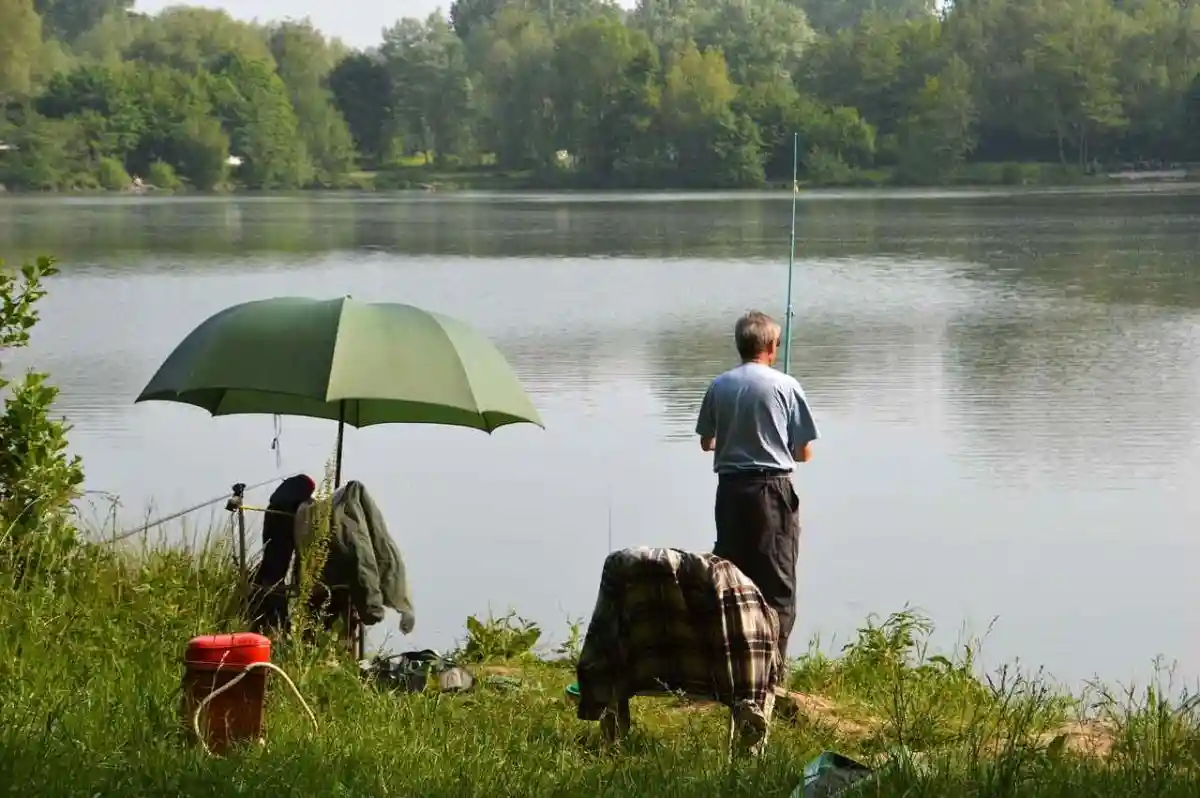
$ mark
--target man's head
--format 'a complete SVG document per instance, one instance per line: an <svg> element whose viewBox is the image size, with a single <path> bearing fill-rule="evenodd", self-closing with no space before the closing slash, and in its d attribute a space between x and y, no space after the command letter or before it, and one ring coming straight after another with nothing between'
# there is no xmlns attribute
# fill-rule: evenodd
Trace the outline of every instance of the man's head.
<svg viewBox="0 0 1200 798"><path fill-rule="evenodd" d="M773 318L759 311L750 311L739 318L735 326L735 339L737 351L743 362L760 362L771 366L776 362L781 334L781 327Z"/></svg>

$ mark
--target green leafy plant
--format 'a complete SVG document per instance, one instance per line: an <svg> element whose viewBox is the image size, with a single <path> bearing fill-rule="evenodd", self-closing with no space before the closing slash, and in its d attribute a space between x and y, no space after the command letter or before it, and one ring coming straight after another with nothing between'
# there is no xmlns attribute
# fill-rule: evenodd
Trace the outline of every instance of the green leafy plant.
<svg viewBox="0 0 1200 798"><path fill-rule="evenodd" d="M474 615L467 618L467 639L453 657L456 661L470 663L527 658L531 657L541 636L541 630L536 623L520 617L512 611L498 618L490 615L483 621Z"/></svg>
<svg viewBox="0 0 1200 798"><path fill-rule="evenodd" d="M75 539L73 502L84 479L81 460L67 453L69 424L52 416L53 404L58 392L44 373L28 372L21 381L12 381L0 372L0 392L6 393L0 418L0 550L27 550L30 544L72 544ZM47 294L42 281L58 272L52 259L43 257L12 272L0 260L0 353L26 346L39 317L37 303Z"/></svg>
<svg viewBox="0 0 1200 798"><path fill-rule="evenodd" d="M560 657L562 661L573 667L578 664L581 655L586 632L586 627L583 618L574 618L568 620L568 634L565 640L555 648L554 653Z"/></svg>
<svg viewBox="0 0 1200 798"><path fill-rule="evenodd" d="M293 634L304 636L316 634L321 625L315 615L316 608L310 608L308 600L317 590L324 595L324 603L328 602L328 592L320 582L327 561L332 540L332 506L334 491L334 461L331 457L326 463L323 476L312 497L312 507L308 518L309 527L307 540L302 541L298 553L300 567L296 584L297 590L296 610L293 614Z"/></svg>

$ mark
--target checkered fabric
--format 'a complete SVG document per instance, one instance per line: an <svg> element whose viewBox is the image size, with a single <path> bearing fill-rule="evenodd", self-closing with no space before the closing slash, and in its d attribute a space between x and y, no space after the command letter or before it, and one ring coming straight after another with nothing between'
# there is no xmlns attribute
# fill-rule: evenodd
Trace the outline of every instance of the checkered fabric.
<svg viewBox="0 0 1200 798"><path fill-rule="evenodd" d="M667 692L709 697L735 709L747 709L761 716L782 672L777 643L779 631L777 615L751 581L734 564L708 553L695 553L674 549L639 547L612 552L605 561L596 605L587 631L577 671L580 694L578 717L583 720L598 720L606 707L637 694Z"/></svg>

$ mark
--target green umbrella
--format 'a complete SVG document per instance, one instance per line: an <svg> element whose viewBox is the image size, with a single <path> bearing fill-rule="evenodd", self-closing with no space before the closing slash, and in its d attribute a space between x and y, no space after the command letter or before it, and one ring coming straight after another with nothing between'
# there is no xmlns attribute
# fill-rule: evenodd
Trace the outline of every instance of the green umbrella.
<svg viewBox="0 0 1200 798"><path fill-rule="evenodd" d="M459 320L404 304L356 302L348 297L330 300L283 297L235 305L212 316L190 333L167 358L135 401L159 400L190 404L208 410L212 415L257 414L305 416L339 420L334 484L340 484L344 424L358 427L388 423L427 423L469 427L489 432L508 424L525 422L543 426L539 416L505 358L490 341Z"/></svg>

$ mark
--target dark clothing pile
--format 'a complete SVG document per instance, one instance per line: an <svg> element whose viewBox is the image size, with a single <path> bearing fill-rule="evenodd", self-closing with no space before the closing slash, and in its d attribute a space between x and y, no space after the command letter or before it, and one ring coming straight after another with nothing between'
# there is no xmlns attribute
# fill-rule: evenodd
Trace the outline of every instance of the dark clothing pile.
<svg viewBox="0 0 1200 798"><path fill-rule="evenodd" d="M384 619L386 607L401 614L400 627L405 634L411 632L415 621L403 558L390 535L382 514L365 487L359 481L349 481L333 494L332 501L333 531L321 581L330 591L330 612L339 613L351 608L364 624L372 625ZM311 528L309 503L297 514L295 535L303 552L306 547Z"/></svg>
<svg viewBox="0 0 1200 798"><path fill-rule="evenodd" d="M401 614L401 630L410 633L415 623L404 563L378 508L364 486L359 481L349 481L332 496L332 529L322 574L312 594L304 599L328 630L339 617L349 620L352 616L368 626L384 619L385 608L392 608ZM312 536L314 486L308 477L302 475L285 480L271 497L263 527L264 550L251 585L251 617L255 631L284 630L289 626L288 596L298 588L301 559Z"/></svg>
<svg viewBox="0 0 1200 798"><path fill-rule="evenodd" d="M300 474L285 479L271 495L263 522L263 549L261 559L251 581L250 609L249 613L254 631L281 631L287 628L289 615L287 582L295 551L294 530L297 512L302 505L310 501L315 489L315 482L308 475Z"/></svg>
<svg viewBox="0 0 1200 798"><path fill-rule="evenodd" d="M711 554L670 549L641 547L615 551L605 559L598 596L577 668L580 697L577 716L582 720L598 720L606 709L626 703L631 696L644 693L679 692L712 698L736 710L768 717L783 664L777 646L779 620L756 586L734 564Z"/></svg>

